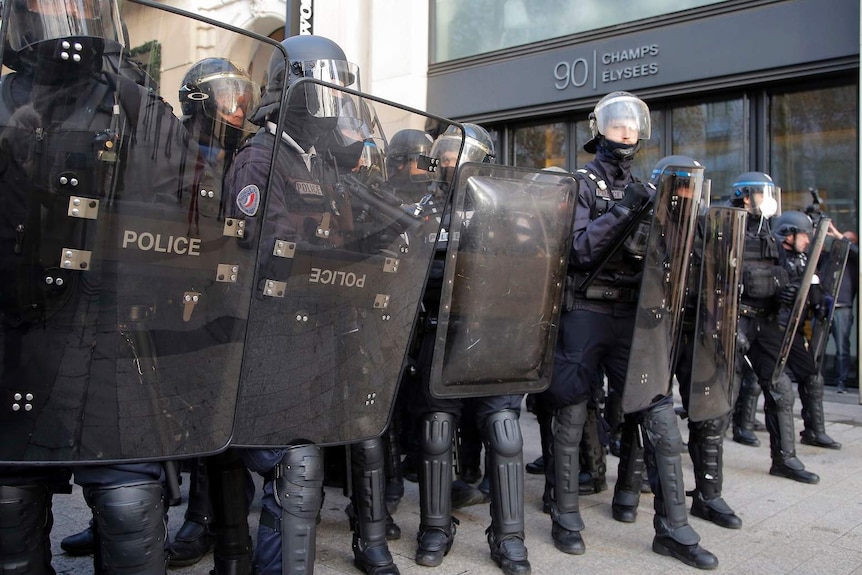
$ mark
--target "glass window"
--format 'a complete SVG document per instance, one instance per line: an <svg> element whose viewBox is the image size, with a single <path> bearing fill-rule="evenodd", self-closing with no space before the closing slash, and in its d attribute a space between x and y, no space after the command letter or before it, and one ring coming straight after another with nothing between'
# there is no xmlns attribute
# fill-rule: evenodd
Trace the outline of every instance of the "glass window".
<svg viewBox="0 0 862 575"><path fill-rule="evenodd" d="M822 208L840 231L855 230L857 219L857 171L858 167L857 132L858 103L856 87L851 85L772 95L770 103L769 123L771 146L769 160L770 174L782 191L782 206L784 210L802 210L813 201L808 188L816 188L824 202Z"/></svg>
<svg viewBox="0 0 862 575"><path fill-rule="evenodd" d="M546 124L517 128L513 131L513 142L514 146L513 163L516 166L541 169L552 166L566 167L568 149L567 124L563 122Z"/></svg>
<svg viewBox="0 0 862 575"><path fill-rule="evenodd" d="M743 98L677 107L671 110L672 126L671 148L673 154L686 155L702 163L705 167L705 177L711 180L712 202L720 203L729 196L732 180L745 171L746 159L746 124Z"/></svg>
<svg viewBox="0 0 862 575"><path fill-rule="evenodd" d="M597 29L717 3L724 0L642 0L633 2L629 0L582 0L575 2L568 0L436 0L431 3L434 42L430 57L432 64L544 40Z"/></svg>

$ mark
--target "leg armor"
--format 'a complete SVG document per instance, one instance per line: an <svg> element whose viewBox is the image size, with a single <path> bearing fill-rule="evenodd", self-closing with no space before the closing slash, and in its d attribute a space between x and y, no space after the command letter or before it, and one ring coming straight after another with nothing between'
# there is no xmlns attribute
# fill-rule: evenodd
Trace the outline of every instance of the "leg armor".
<svg viewBox="0 0 862 575"><path fill-rule="evenodd" d="M579 477L581 494L587 495L601 492L607 489L606 472L606 461L605 448L601 441L599 428L598 409L588 405L587 417L582 438L580 451L581 461L581 477Z"/></svg>
<svg viewBox="0 0 862 575"><path fill-rule="evenodd" d="M626 416L623 423L620 438L620 446L617 481L615 485L612 503L612 515L615 520L628 523L636 521L637 514L645 466L644 457L644 448L642 443L641 428L634 416Z"/></svg>
<svg viewBox="0 0 862 575"><path fill-rule="evenodd" d="M200 560L212 548L214 539L211 528L213 513L210 497L206 458L195 458L191 463L190 481L188 503L184 522L169 547L169 563L172 567L192 565Z"/></svg>
<svg viewBox="0 0 862 575"><path fill-rule="evenodd" d="M235 450L230 449L218 455L207 458L210 495L213 506L213 527L215 535L214 558L214 571L216 575L250 575L252 568L252 544L248 522L248 504L245 492L246 476L246 469Z"/></svg>
<svg viewBox="0 0 862 575"><path fill-rule="evenodd" d="M579 449L587 414L586 402L565 406L556 413L554 432L554 467L555 483L551 506L552 528L552 537L557 548L565 553L574 554L581 554L585 552L585 546L580 534L585 525L579 512Z"/></svg>
<svg viewBox="0 0 862 575"><path fill-rule="evenodd" d="M404 494L404 481L401 467L400 428L400 418L397 412L393 417L384 436L385 458L385 474L386 478L385 495L385 502L389 513L394 515Z"/></svg>
<svg viewBox="0 0 862 575"><path fill-rule="evenodd" d="M291 447L287 449L281 462L277 465L274 483L274 494L275 500L282 510L280 526L281 531L282 571L283 575L304 575L313 572L316 544L316 521L322 505L323 471L323 458L321 448L311 444Z"/></svg>
<svg viewBox="0 0 862 575"><path fill-rule="evenodd" d="M48 487L41 485L18 486L0 486L0 573L23 573L35 575L54 575L55 571L51 565L51 554L50 533L53 525L52 502L52 494Z"/></svg>
<svg viewBox="0 0 862 575"><path fill-rule="evenodd" d="M776 381L764 380L760 381L765 393L766 426L770 436L770 448L772 463L769 474L789 478L801 482L814 484L819 482L819 476L806 470L804 464L796 457L793 412L794 395L791 382L786 373L782 373Z"/></svg>
<svg viewBox="0 0 862 575"><path fill-rule="evenodd" d="M624 414L622 408L622 397L621 393L613 389L609 389L605 403L604 414L604 418L609 427L610 443L609 449L612 455L620 456L622 429L624 421Z"/></svg>
<svg viewBox="0 0 862 575"><path fill-rule="evenodd" d="M162 575L166 572L166 559L165 542L167 534L162 486L156 480L138 483L84 488L85 498L93 511L95 532L97 539L96 571L113 574Z"/></svg>
<svg viewBox="0 0 862 575"><path fill-rule="evenodd" d="M800 434L802 443L810 445L832 449L840 449L841 445L829 436L825 430L825 419L823 409L824 380L821 374L815 374L807 377L799 384L799 394L801 402L801 414L804 424L804 429Z"/></svg>
<svg viewBox="0 0 862 575"><path fill-rule="evenodd" d="M730 415L721 418L699 422L689 421L689 436L688 447L693 465L696 487L693 493L692 514L726 528L741 529L742 521L722 498L723 470L723 437L729 423Z"/></svg>
<svg viewBox="0 0 862 575"><path fill-rule="evenodd" d="M356 519L353 540L354 565L363 572L369 575L395 575L399 573L388 547L386 537L386 525L388 514L384 500L385 488L385 455L384 438L374 438L350 445L351 458L352 501Z"/></svg>
<svg viewBox="0 0 862 575"><path fill-rule="evenodd" d="M673 405L669 402L659 404L649 409L642 420L647 440L645 446L650 482L653 487L655 515L654 520L655 535L652 548L654 552L675 558L688 565L703 569L715 569L718 565L717 557L699 545L700 537L689 524L686 510L681 455L683 445Z"/></svg>
<svg viewBox="0 0 862 575"><path fill-rule="evenodd" d="M444 412L435 412L424 415L421 422L422 432L421 459L419 467L420 523L418 538L418 547L415 560L419 565L438 566L453 544L455 532L455 520L451 515L451 494L453 454L453 441L456 423L454 415Z"/></svg>
<svg viewBox="0 0 862 575"><path fill-rule="evenodd" d="M523 443L518 415L512 410L501 410L488 415L483 431L485 444L488 455L491 495L491 526L486 530L492 559L509 575L529 573L531 569L527 557L527 550L524 544L524 488Z"/></svg>
<svg viewBox="0 0 862 575"><path fill-rule="evenodd" d="M760 441L754 432L758 401L762 390L756 379L751 372L742 375L739 394L735 404L733 420L733 440L738 443L755 447L760 445Z"/></svg>

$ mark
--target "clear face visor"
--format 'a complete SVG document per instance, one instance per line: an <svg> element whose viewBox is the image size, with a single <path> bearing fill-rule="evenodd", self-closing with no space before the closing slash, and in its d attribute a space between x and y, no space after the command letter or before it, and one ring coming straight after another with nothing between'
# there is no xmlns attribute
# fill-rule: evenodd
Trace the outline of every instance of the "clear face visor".
<svg viewBox="0 0 862 575"><path fill-rule="evenodd" d="M25 2L13 1L10 11L7 38L10 48L17 51L41 42L70 37L96 37L125 46L118 6L113 0L26 0Z"/></svg>
<svg viewBox="0 0 862 575"><path fill-rule="evenodd" d="M765 218L770 218L780 214L779 205L780 189L770 183L758 183L756 188L748 194L749 196L754 215L759 215Z"/></svg>
<svg viewBox="0 0 862 575"><path fill-rule="evenodd" d="M439 162L439 168L456 168L459 163L459 153L461 148L462 140L460 136L444 134L437 138L432 146L430 155Z"/></svg>
<svg viewBox="0 0 862 575"><path fill-rule="evenodd" d="M704 170L693 166L689 167L681 166L670 166L662 171L659 181L657 185L659 190L669 187L674 197L682 199L693 199L698 197L698 191L702 193L704 182Z"/></svg>
<svg viewBox="0 0 862 575"><path fill-rule="evenodd" d="M260 89L257 83L243 76L232 73L219 73L199 79L198 83L200 91L188 95L189 100L203 100L203 109L208 116L237 128L243 127L247 117L253 113L260 101Z"/></svg>
<svg viewBox="0 0 862 575"><path fill-rule="evenodd" d="M595 119L597 132L613 140L613 135L624 133L634 137L638 140L650 139L651 129L649 109L644 102L630 96L621 96L609 100L600 107L595 110Z"/></svg>

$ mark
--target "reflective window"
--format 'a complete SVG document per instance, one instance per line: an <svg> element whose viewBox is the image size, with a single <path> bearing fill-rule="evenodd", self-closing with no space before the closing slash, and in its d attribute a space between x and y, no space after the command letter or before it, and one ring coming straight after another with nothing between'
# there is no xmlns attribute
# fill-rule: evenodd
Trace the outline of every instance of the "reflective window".
<svg viewBox="0 0 862 575"><path fill-rule="evenodd" d="M733 178L745 171L746 159L746 124L743 98L676 107L671 110L672 125L671 154L687 155L705 165L705 177L711 180L711 196L713 202L719 202L728 197Z"/></svg>
<svg viewBox="0 0 862 575"><path fill-rule="evenodd" d="M549 39L597 29L721 2L722 0L582 0L575 2L568 0L436 0L431 3L434 41L430 57L432 63L442 62Z"/></svg>
<svg viewBox="0 0 862 575"><path fill-rule="evenodd" d="M858 106L856 86L849 85L836 87L772 95L770 109L770 174L781 189L783 209L802 210L813 201L808 188L816 188L823 200L823 211L833 219L833 223L842 231L855 229L857 220L857 183L858 143L857 128Z"/></svg>
<svg viewBox="0 0 862 575"><path fill-rule="evenodd" d="M567 125L564 121L559 123L547 124L518 128L513 131L513 164L516 166L532 168L544 168L552 166L566 167L567 156L568 152Z"/></svg>

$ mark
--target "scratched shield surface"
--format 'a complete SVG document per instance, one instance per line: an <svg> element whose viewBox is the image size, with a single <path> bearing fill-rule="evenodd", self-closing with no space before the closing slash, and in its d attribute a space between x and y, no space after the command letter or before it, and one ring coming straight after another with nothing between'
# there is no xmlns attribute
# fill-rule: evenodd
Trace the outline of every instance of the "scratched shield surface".
<svg viewBox="0 0 862 575"><path fill-rule="evenodd" d="M467 397L540 392L549 386L575 206L576 183L571 174L485 164L467 163L460 168L454 197L430 384L432 394L438 397Z"/></svg>
<svg viewBox="0 0 862 575"><path fill-rule="evenodd" d="M320 99L333 96L347 115L338 119L339 138L317 140L314 157L301 157L291 145L279 146L275 161L280 170L272 175L266 194L255 288L252 301L233 445L257 447L290 445L295 443L342 444L379 435L387 426L422 295L451 182L430 173L438 163L428 155L416 159L425 169L416 182L397 179L386 171L389 140L403 130L419 131L430 143L450 126L451 122L356 92L306 80L293 84L285 98ZM281 121L288 126L300 125L310 117L302 105L282 105Z"/></svg>
<svg viewBox="0 0 862 575"><path fill-rule="evenodd" d="M127 79L96 83L87 97L108 105L91 117L81 110L65 122L51 123L40 111L35 89L27 126L15 117L4 119L1 133L3 212L9 224L2 231L2 367L0 373L0 462L26 464L61 462L94 463L192 456L217 452L230 443L257 250L239 250L235 231L221 214L224 162L204 152L171 108L149 93L175 99L185 71L194 63L172 49L180 37L209 46L207 56L237 59L251 53L268 60L277 43L132 0L124 4L123 20L128 24L128 46L106 45L103 68ZM62 96L65 86L52 84L53 98ZM218 43L210 42L212 30L218 28ZM121 114L111 115L114 102Z"/></svg>

